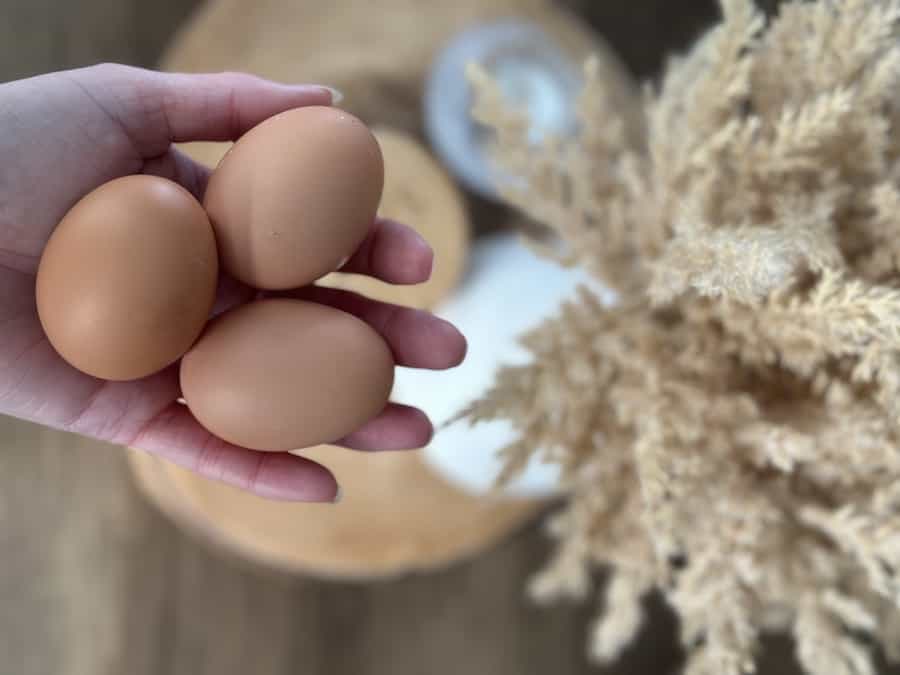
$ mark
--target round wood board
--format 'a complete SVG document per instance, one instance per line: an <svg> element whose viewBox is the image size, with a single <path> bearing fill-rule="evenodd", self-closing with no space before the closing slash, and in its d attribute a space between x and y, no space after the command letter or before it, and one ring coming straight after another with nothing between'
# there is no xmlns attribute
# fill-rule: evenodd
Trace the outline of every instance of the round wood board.
<svg viewBox="0 0 900 675"><path fill-rule="evenodd" d="M130 462L140 488L160 509L186 530L231 553L276 569L342 579L375 579L440 567L473 556L512 532L536 515L541 504L531 501L472 497L448 485L422 463L416 453L362 453L323 445L302 453L332 469L343 488L340 504L305 504L267 501L240 490L200 478L189 472L143 452L131 451Z"/></svg>
<svg viewBox="0 0 900 675"><path fill-rule="evenodd" d="M416 212L442 213L443 223L436 232L422 231L436 249L436 282L430 287L389 288L360 280L352 282L373 297L421 307L432 307L456 284L463 272L468 244L468 225L457 189L410 134L420 132L421 94L429 62L440 44L461 28L475 21L512 15L532 19L566 36L565 45L593 44L593 38L569 16L538 0L469 0L429 5L426 13L416 0L384 0L378 3L347 0L332 3L235 0L211 1L181 32L162 63L166 69L184 71L240 70L283 81L315 81L340 88L347 97L342 106L378 129L384 140L388 172L394 156L401 158L395 174L403 179L385 192L382 214L416 223ZM145 494L181 526L245 558L285 570L342 578L369 579L443 566L478 553L533 518L547 505L544 501L470 495L450 485L426 466L417 452L362 453L324 445L301 453L331 468L345 491L338 505L316 505L266 501L236 489L206 480L144 453L131 453L132 470ZM228 147L222 144L190 144L184 148L196 158L213 166ZM415 192L418 202L401 197Z"/></svg>

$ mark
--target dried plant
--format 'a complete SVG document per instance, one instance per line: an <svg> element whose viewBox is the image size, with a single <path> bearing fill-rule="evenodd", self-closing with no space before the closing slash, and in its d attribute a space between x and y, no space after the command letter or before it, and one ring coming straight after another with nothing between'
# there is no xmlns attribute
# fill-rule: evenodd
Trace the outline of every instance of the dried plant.
<svg viewBox="0 0 900 675"><path fill-rule="evenodd" d="M811 675L874 674L872 645L881 645L889 659L900 660L900 126L900 2L893 0L788 1L770 21L748 0L722 0L723 19L686 55L671 60L659 85L648 86L634 109L613 98L599 61L586 66L578 137L528 145L526 117L505 105L499 89L483 71L472 68L476 119L495 130L495 155L505 174L519 177L503 187L509 202L556 231L566 250L545 252L566 265L581 265L617 291L621 302L609 308L585 288L523 340L535 357L530 365L502 369L491 391L465 412L472 422L501 418L513 422L521 438L504 451L508 480L535 455L562 465L568 504L548 523L559 550L531 587L538 598L588 594L593 567L609 569L603 611L590 636L593 657L613 660L637 635L644 595L658 588L680 617L689 675L734 675L751 672L761 631L791 630L799 660Z"/></svg>

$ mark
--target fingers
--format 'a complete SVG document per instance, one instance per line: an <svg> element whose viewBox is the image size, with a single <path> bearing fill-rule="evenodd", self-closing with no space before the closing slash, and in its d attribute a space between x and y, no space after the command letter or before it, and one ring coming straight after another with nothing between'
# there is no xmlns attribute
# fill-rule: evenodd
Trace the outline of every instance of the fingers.
<svg viewBox="0 0 900 675"><path fill-rule="evenodd" d="M465 357L467 346L465 338L452 324L425 311L379 302L351 292L315 286L279 295L326 304L354 315L366 322L385 339L392 350L397 365L432 370L442 370L458 366Z"/></svg>
<svg viewBox="0 0 900 675"><path fill-rule="evenodd" d="M389 404L379 416L336 444L356 450L379 451L417 449L426 446L430 441L434 432L432 424L424 412L412 407L396 404Z"/></svg>
<svg viewBox="0 0 900 675"><path fill-rule="evenodd" d="M72 76L105 112L112 119L120 126L138 153L147 158L164 154L171 142L235 140L248 130L271 116L289 109L313 105L332 105L333 91L320 85L284 85L241 73L193 74L164 73L114 64L104 64L69 72Z"/></svg>
<svg viewBox="0 0 900 675"><path fill-rule="evenodd" d="M337 482L328 470L310 460L285 453L272 453L258 452L232 445L213 436L196 421L185 406L174 403L149 422L128 446L147 451L170 461L201 476L246 490L266 499L306 502L333 502L338 494Z"/></svg>
<svg viewBox="0 0 900 675"><path fill-rule="evenodd" d="M433 264L433 251L429 244L412 228L392 220L379 218L376 222L366 239L353 255L339 271L371 276L389 283L400 284L415 284L427 281L430 277Z"/></svg>
<svg viewBox="0 0 900 675"><path fill-rule="evenodd" d="M211 314L215 316L235 308L248 302L255 298L260 293L256 290L235 279L227 273L220 273L219 277L215 302Z"/></svg>

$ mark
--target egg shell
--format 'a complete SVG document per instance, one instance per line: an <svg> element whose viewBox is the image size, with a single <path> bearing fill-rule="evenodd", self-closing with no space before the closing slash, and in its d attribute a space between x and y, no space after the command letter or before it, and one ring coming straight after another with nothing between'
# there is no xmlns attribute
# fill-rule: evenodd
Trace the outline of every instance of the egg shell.
<svg viewBox="0 0 900 675"><path fill-rule="evenodd" d="M181 361L181 385L184 399L197 420L215 435L238 445L263 451L287 451L336 441L357 429L384 410L393 385L394 361L389 347L369 325L348 313L316 303L281 298L255 301L228 312L213 320L197 344Z"/></svg>
<svg viewBox="0 0 900 675"><path fill-rule="evenodd" d="M38 315L49 341L63 358L82 372L107 380L131 380L147 376L175 363L200 335L215 300L218 272L216 245L211 225L200 203L184 188L161 177L134 175L107 182L80 200L62 219L46 245L37 271L36 296Z"/></svg>
<svg viewBox="0 0 900 675"><path fill-rule="evenodd" d="M304 286L336 269L364 240L374 221L384 184L384 165L379 145L370 131L358 118L336 108L314 106L287 111L268 119L249 131L230 148L211 176L204 201L215 230L223 267L236 278L258 289L282 290Z"/></svg>

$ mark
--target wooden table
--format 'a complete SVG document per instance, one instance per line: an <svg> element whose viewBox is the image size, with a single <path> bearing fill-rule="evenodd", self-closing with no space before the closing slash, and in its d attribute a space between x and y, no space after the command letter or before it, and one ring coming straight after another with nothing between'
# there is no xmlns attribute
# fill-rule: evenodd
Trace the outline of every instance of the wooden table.
<svg viewBox="0 0 900 675"><path fill-rule="evenodd" d="M501 674L592 673L583 660L587 608L561 607L538 610L522 596L527 577L546 556L549 548L537 531L526 532L480 559L439 573L371 585L329 583L284 576L251 567L208 550L184 536L135 494L121 450L0 417L0 672L11 675L295 675L393 675L479 673ZM629 654L630 667L617 672L656 673L674 658L671 623L664 618L653 627L656 635Z"/></svg>
<svg viewBox="0 0 900 675"><path fill-rule="evenodd" d="M219 555L186 538L135 493L122 451L0 416L0 672L4 675L421 675L531 675L606 673L653 675L667 672L677 660L672 619L655 604L653 624L617 669L590 669L585 661L585 634L593 605L535 609L523 596L527 578L549 554L550 545L534 527L477 560L439 573L371 585L338 584L277 575ZM106 60L151 66L170 34L196 4L196 0L0 0L0 80ZM693 14L663 0L632 3L584 2L594 19L637 72L648 72L659 66L663 30L671 44L685 44L698 23L711 16L710 2L697 3ZM775 643L760 672L783 673L785 643ZM670 15L671 20L654 18L654 11Z"/></svg>

